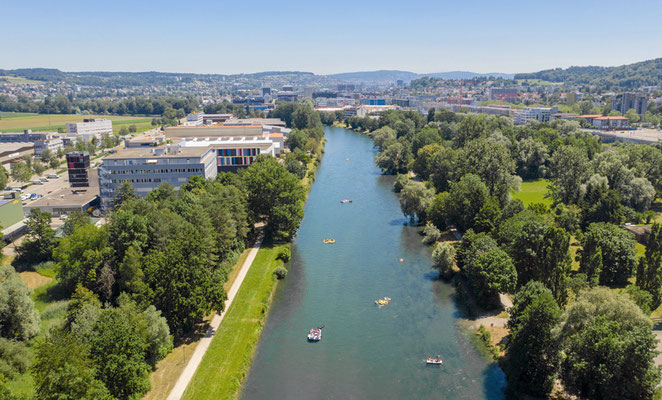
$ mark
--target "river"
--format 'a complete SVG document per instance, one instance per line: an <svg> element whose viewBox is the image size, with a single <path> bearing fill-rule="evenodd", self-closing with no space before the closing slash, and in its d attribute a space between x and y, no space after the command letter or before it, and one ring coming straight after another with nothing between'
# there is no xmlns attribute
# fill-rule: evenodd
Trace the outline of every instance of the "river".
<svg viewBox="0 0 662 400"><path fill-rule="evenodd" d="M374 163L375 150L369 137L341 128L325 128L327 141L325 153L307 203L303 220L293 247L293 255L288 277L279 285L250 371L242 391L242 399L420 399L427 398L452 399L502 399L505 379L501 370L493 364L489 365L473 347L459 325L460 312L455 304L452 286L439 281L431 270L430 249L421 244L419 229L408 225L400 210L398 199L392 188L393 176L383 176ZM308 344L306 337L308 329L325 324L322 341ZM426 366L423 360L429 355L440 355L444 361L443 366ZM393 298L388 306L380 308L373 301L386 296ZM336 244L323 244L323 238L336 238ZM341 199L353 199L352 204L340 204Z"/></svg>

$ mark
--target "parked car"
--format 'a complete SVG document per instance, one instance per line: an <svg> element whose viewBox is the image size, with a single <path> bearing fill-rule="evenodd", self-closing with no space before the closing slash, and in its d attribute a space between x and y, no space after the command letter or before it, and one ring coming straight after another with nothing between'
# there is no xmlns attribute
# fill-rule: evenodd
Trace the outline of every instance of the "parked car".
<svg viewBox="0 0 662 400"><path fill-rule="evenodd" d="M40 177L40 181L44 182L48 182L49 180L49 179L45 177L42 177L41 179Z"/></svg>
<svg viewBox="0 0 662 400"><path fill-rule="evenodd" d="M33 199L37 197L37 194L35 193L31 193L29 196L30 199Z"/></svg>
<svg viewBox="0 0 662 400"><path fill-rule="evenodd" d="M52 179L56 179L60 177L56 174L49 174L48 173L47 178Z"/></svg>
<svg viewBox="0 0 662 400"><path fill-rule="evenodd" d="M35 180L34 179L33 184L38 185L42 185L45 183L40 180Z"/></svg>

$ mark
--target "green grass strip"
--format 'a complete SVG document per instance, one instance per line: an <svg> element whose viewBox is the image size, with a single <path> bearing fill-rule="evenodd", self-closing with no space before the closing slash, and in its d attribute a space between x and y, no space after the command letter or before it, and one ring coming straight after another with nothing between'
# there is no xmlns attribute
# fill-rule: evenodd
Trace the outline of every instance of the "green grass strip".
<svg viewBox="0 0 662 400"><path fill-rule="evenodd" d="M250 368L255 348L259 340L271 300L271 295L276 283L273 270L283 263L276 258L280 250L288 245L272 245L265 243L260 249L235 298L194 376L183 396L184 400L223 399L232 399L238 396L243 382Z"/></svg>

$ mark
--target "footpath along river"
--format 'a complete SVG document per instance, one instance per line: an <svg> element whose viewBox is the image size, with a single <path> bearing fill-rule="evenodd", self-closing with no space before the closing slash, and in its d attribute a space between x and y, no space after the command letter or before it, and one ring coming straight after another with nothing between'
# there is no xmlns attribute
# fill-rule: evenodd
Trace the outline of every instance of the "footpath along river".
<svg viewBox="0 0 662 400"><path fill-rule="evenodd" d="M393 177L383 176L374 163L375 150L369 137L341 128L325 128L327 141L325 154L306 206L305 215L293 247L293 257L288 276L279 286L241 396L243 400L285 399L502 399L505 379L500 368L488 364L473 347L459 326L460 313L453 298L453 287L438 280L430 268L431 262L428 248L422 244L417 228L407 225L392 187ZM319 343L307 343L306 336L309 329L324 324L323 337ZM442 366L426 366L423 360L430 355L440 355L444 362ZM393 298L388 306L379 308L374 301L385 296ZM335 238L335 244L323 244L324 238ZM341 199L352 199L353 203L341 204Z"/></svg>

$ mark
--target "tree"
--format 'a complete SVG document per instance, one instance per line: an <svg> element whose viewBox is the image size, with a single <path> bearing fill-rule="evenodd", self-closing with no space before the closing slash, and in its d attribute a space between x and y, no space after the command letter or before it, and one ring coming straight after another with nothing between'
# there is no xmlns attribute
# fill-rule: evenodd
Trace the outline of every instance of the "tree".
<svg viewBox="0 0 662 400"><path fill-rule="evenodd" d="M67 306L67 313L65 318L64 327L66 329L77 337L80 342L88 342L101 312L101 303L97 295L90 290L78 285Z"/></svg>
<svg viewBox="0 0 662 400"><path fill-rule="evenodd" d="M405 186L409 183L410 179L408 174L397 174L393 184L394 191L399 194Z"/></svg>
<svg viewBox="0 0 662 400"><path fill-rule="evenodd" d="M172 332L187 332L206 315L213 310L221 313L226 295L223 289L223 271L215 267L214 261L210 259L211 251L210 246L213 242L213 237L201 229L203 224L194 224L180 216L168 213L157 218L161 219L168 231L163 238L158 239L161 243L147 252L144 257L143 266L144 280L148 287L148 299L165 317ZM212 228L204 228L210 232Z"/></svg>
<svg viewBox="0 0 662 400"><path fill-rule="evenodd" d="M303 179L305 177L307 170L304 164L293 157L288 157L285 162L285 166L288 171L293 174L299 179Z"/></svg>
<svg viewBox="0 0 662 400"><path fill-rule="evenodd" d="M508 342L505 362L508 381L508 390L517 393L524 393L534 396L544 398L551 392L554 382L554 377L558 368L560 359L558 346L553 331L559 320L561 312L551 292L540 283L536 282L523 288L526 292L525 296L516 295L517 305L517 322L511 326L509 322L511 336Z"/></svg>
<svg viewBox="0 0 662 400"><path fill-rule="evenodd" d="M515 164L509 150L502 144L498 143L492 143L486 140L475 140L468 143L463 147L458 150L457 167L460 176L467 174L474 174L479 176L489 190L490 195L498 199L500 205L505 205L511 188L516 184L513 175L515 168Z"/></svg>
<svg viewBox="0 0 662 400"><path fill-rule="evenodd" d="M67 215L67 218L63 226L63 232L65 236L71 235L77 228L87 225L91 224L91 220L90 216L86 213L80 210L75 210Z"/></svg>
<svg viewBox="0 0 662 400"><path fill-rule="evenodd" d="M110 257L111 249L106 246L108 234L105 227L99 228L93 225L88 225L77 228L74 233L62 239L60 243L53 253L53 257L58 265L58 278L72 293L78 285L99 293L98 281L105 261Z"/></svg>
<svg viewBox="0 0 662 400"><path fill-rule="evenodd" d="M423 182L409 181L403 188L400 195L400 205L404 215L409 217L412 222L417 219L421 222L425 220L425 215L426 209L432 201L434 194L434 190L426 188Z"/></svg>
<svg viewBox="0 0 662 400"><path fill-rule="evenodd" d="M8 339L0 337L0 382L2 382L13 379L17 376L26 372L30 364L31 356L27 346L22 342ZM2 396L2 384L0 383L0 398L5 399Z"/></svg>
<svg viewBox="0 0 662 400"><path fill-rule="evenodd" d="M637 268L636 279L637 286L651 294L652 298L651 309L656 309L662 302L662 271L659 266L662 266L662 225L656 223L652 225L645 252L645 256L640 258Z"/></svg>
<svg viewBox="0 0 662 400"><path fill-rule="evenodd" d="M502 250L497 248L481 255L472 263L465 265L463 272L468 280L473 292L476 296L478 303L485 307L492 307L499 304L498 298L498 294L502 292L510 292L514 290L517 282L517 273L510 257Z"/></svg>
<svg viewBox="0 0 662 400"><path fill-rule="evenodd" d="M22 243L16 248L17 256L16 261L20 264L33 264L52 259L53 251L57 243L55 236L55 232L50 226L51 220L51 216L48 212L43 212L37 209L32 209L27 219L26 223L28 231Z"/></svg>
<svg viewBox="0 0 662 400"><path fill-rule="evenodd" d="M432 254L433 266L434 269L437 269L442 277L447 279L454 273L453 268L455 265L455 261L456 251L454 247L446 242L435 244Z"/></svg>
<svg viewBox="0 0 662 400"><path fill-rule="evenodd" d="M0 188L3 189L6 187L9 180L9 177L5 168L0 168Z"/></svg>
<svg viewBox="0 0 662 400"><path fill-rule="evenodd" d="M18 274L10 266L0 266L0 337L16 340L26 341L39 334L39 325L40 319L39 314L34 308L34 304L32 300L30 290L22 281Z"/></svg>
<svg viewBox="0 0 662 400"><path fill-rule="evenodd" d="M95 334L91 337L90 350L90 357L98 369L97 378L103 382L113 396L119 399L133 399L142 397L150 388L149 376L150 366L145 360L145 351L147 344L140 332L140 327L132 322L130 316L120 308L112 309L103 310L94 328Z"/></svg>
<svg viewBox="0 0 662 400"><path fill-rule="evenodd" d="M301 130L295 129L289 133L287 137L286 144L291 151L298 149L305 150L305 146L308 136Z"/></svg>
<svg viewBox="0 0 662 400"><path fill-rule="evenodd" d="M452 182L459 178L457 169L458 159L458 152L451 148L443 148L443 149L435 153L430 163L429 176L430 181L438 192L442 192L448 190Z"/></svg>
<svg viewBox="0 0 662 400"><path fill-rule="evenodd" d="M76 399L87 400L114 400L103 383L96 378L96 370L94 364L90 359L88 347L79 342L75 336L65 331L55 330L43 341L37 343L35 355L35 363L32 368L35 384L36 398L48 400Z"/></svg>
<svg viewBox="0 0 662 400"><path fill-rule="evenodd" d="M624 216L620 197L616 191L608 188L606 180L598 175L593 175L586 185L586 193L580 203L582 210L582 219L584 226L594 222L606 222L616 224L620 224Z"/></svg>
<svg viewBox="0 0 662 400"><path fill-rule="evenodd" d="M550 171L553 179L550 187L552 195L555 201L567 204L575 204L579 202L580 198L580 185L584 183L590 175L591 170L589 161L585 151L577 147L567 145L559 148L553 155L551 160Z"/></svg>
<svg viewBox="0 0 662 400"><path fill-rule="evenodd" d="M41 175L47 168L42 161L38 160L35 160L32 167L34 171L37 175Z"/></svg>
<svg viewBox="0 0 662 400"><path fill-rule="evenodd" d="M113 209L119 208L122 204L128 201L133 199L137 199L138 197L132 185L128 182L124 182L118 189L111 202L111 205Z"/></svg>
<svg viewBox="0 0 662 400"><path fill-rule="evenodd" d="M446 206L448 202L449 194L448 192L443 192L435 195L432 200L426 211L426 216L428 221L435 225L439 229L446 229L446 223L447 213Z"/></svg>
<svg viewBox="0 0 662 400"><path fill-rule="evenodd" d="M483 254L499 248L497 242L489 235L485 233L476 233L472 230L468 230L464 235L458 246L456 259L458 266L461 270L474 263L476 259Z"/></svg>
<svg viewBox="0 0 662 400"><path fill-rule="evenodd" d="M518 285L522 286L532 280L543 282L552 292L557 300L561 303L565 300L565 287L567 275L571 262L569 254L569 247L570 235L562 228L554 228L541 216L527 210L501 223L496 235L502 246L512 258L518 274Z"/></svg>
<svg viewBox="0 0 662 400"><path fill-rule="evenodd" d="M381 153L376 156L376 163L386 174L407 173L407 167L411 158L411 153L401 142L395 142L384 149Z"/></svg>
<svg viewBox="0 0 662 400"><path fill-rule="evenodd" d="M435 156L442 148L439 144L435 143L433 144L425 145L417 151L415 159L413 164L412 169L416 175L423 179L428 179L432 171L432 162Z"/></svg>
<svg viewBox="0 0 662 400"><path fill-rule="evenodd" d="M20 182L28 182L31 178L33 174L31 168L27 166L26 162L18 162L13 164L11 168L11 176L13 180Z"/></svg>
<svg viewBox="0 0 662 400"><path fill-rule="evenodd" d="M449 193L448 199L446 205L447 222L454 224L462 231L470 229L473 227L477 216L482 208L489 200L489 192L486 186L477 175L467 174L462 177L459 181L452 184Z"/></svg>
<svg viewBox="0 0 662 400"><path fill-rule="evenodd" d="M245 170L242 176L246 188L249 212L253 221L263 221L267 223L267 231L278 238L291 239L296 232L303 214L303 205L305 193L296 176L288 172L285 167L274 158L269 156L258 156L252 165Z"/></svg>
<svg viewBox="0 0 662 400"><path fill-rule="evenodd" d="M599 223L592 223L583 235L580 266L580 272L587 274L589 280L599 281L600 285L625 284L634 271L636 250L635 241L631 234L613 224Z"/></svg>
<svg viewBox="0 0 662 400"><path fill-rule="evenodd" d="M561 378L567 391L583 398L618 399L652 399L660 379L660 369L654 365L654 358L658 353L655 349L657 341L649 328L638 326L626 331L617 321L612 321L604 316L599 316L589 325L570 336L565 341L566 357L561 366Z"/></svg>

